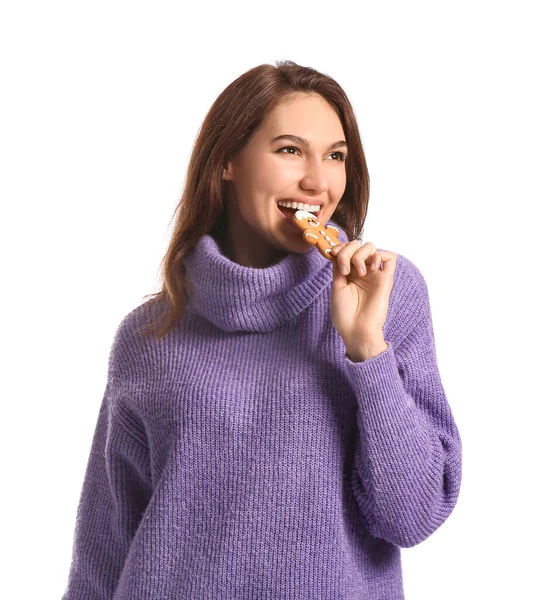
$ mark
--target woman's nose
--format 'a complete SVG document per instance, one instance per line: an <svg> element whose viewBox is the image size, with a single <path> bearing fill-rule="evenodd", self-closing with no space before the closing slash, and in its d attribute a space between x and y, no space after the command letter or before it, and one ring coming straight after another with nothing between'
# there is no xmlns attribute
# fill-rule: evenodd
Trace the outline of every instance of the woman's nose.
<svg viewBox="0 0 557 600"><path fill-rule="evenodd" d="M308 160L306 164L304 175L302 179L304 189L310 189L318 193L321 193L327 189L327 181L325 168L320 159Z"/></svg>

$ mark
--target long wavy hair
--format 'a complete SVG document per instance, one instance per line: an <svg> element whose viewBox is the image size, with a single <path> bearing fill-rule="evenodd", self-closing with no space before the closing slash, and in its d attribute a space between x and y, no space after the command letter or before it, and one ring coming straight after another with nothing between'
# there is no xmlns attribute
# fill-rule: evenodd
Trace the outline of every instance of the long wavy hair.
<svg viewBox="0 0 557 600"><path fill-rule="evenodd" d="M226 163L246 146L252 135L281 100L299 93L318 94L328 101L338 115L344 130L349 152L346 161L346 189L331 219L345 230L349 241L360 238L367 213L369 190L369 175L354 111L344 91L334 79L309 67L303 67L291 61L277 61L276 65L264 64L250 69L228 85L212 105L203 122L195 141L187 171L183 193L173 215L174 225L169 246L161 263L162 283L160 291L142 297L150 299L142 305L152 316L138 331L144 336L153 334L160 340L180 323L189 298L189 287L183 259L205 233L221 237L227 225L223 175Z"/></svg>

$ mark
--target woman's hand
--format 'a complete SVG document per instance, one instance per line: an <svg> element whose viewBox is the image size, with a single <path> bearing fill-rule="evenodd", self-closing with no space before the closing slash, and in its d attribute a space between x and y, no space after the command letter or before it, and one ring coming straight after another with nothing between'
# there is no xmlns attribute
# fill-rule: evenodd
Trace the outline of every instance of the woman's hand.
<svg viewBox="0 0 557 600"><path fill-rule="evenodd" d="M391 252L378 251L370 241L360 246L359 239L335 246L332 251L333 258L333 278L331 300L331 314L332 322L345 344L349 358L356 361L365 360L380 353L388 347L383 336L383 329L386 319L390 295L393 284L397 255ZM350 271L346 275L341 272L341 267L347 267ZM359 268L365 269L365 274L358 273Z"/></svg>

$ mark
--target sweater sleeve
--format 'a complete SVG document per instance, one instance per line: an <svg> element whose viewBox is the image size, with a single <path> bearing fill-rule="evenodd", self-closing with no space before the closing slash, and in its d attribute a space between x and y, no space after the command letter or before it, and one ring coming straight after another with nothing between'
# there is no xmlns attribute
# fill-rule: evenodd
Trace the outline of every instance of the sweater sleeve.
<svg viewBox="0 0 557 600"><path fill-rule="evenodd" d="M141 432L133 422L131 415L116 408L114 400L115 381L109 378L102 401L89 456L77 511L69 579L62 600L107 600L113 597L132 541L150 497L149 457L147 443Z"/></svg>
<svg viewBox="0 0 557 600"><path fill-rule="evenodd" d="M437 364L434 336L427 287L420 272L414 267L415 284L410 295L413 299L401 321L409 324L410 331L396 347L385 334L388 346L383 352L363 362L353 362L345 355L348 372L358 400L357 422L358 426L353 468L350 477L353 491L371 534L387 540L400 547L411 547L425 540L447 519L456 505L461 483L461 439L444 391Z"/></svg>

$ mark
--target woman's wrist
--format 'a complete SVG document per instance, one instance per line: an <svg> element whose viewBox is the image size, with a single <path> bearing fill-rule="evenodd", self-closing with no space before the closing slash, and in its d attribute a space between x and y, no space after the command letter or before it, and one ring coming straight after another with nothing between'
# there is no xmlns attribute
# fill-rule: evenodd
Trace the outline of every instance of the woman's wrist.
<svg viewBox="0 0 557 600"><path fill-rule="evenodd" d="M348 358L353 362L362 362L376 356L388 349L388 343L383 339L363 344L359 344L353 347L347 348L346 351Z"/></svg>

